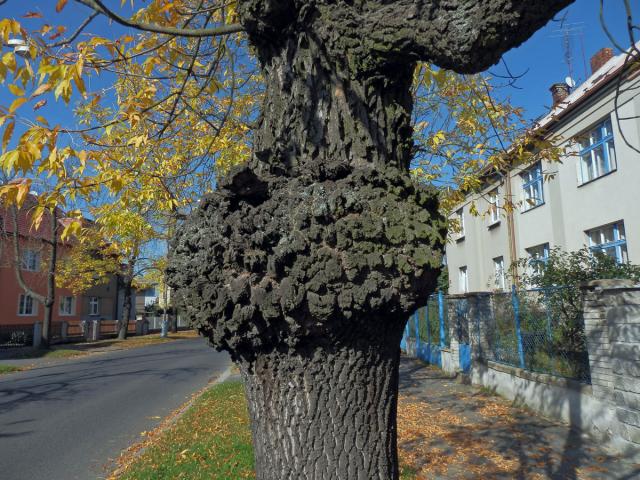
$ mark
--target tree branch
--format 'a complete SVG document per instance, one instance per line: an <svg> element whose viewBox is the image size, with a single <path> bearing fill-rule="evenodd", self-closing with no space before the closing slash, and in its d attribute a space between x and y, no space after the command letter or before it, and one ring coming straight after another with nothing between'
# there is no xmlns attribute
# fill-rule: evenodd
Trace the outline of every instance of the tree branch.
<svg viewBox="0 0 640 480"><path fill-rule="evenodd" d="M156 25L143 22L139 22L128 19L117 14L113 11L107 8L101 0L74 0L84 5L120 24L126 26L140 30L154 33L185 37L211 37L231 34L245 31L241 24L231 24L212 28L188 29Z"/></svg>
<svg viewBox="0 0 640 480"><path fill-rule="evenodd" d="M359 15L363 33L367 31L364 46L391 63L424 60L459 73L474 73L484 70L499 60L502 54L522 43L574 0L539 0L535 1L493 0L401 0L390 2L377 0L367 2ZM346 23L334 18L336 24Z"/></svg>

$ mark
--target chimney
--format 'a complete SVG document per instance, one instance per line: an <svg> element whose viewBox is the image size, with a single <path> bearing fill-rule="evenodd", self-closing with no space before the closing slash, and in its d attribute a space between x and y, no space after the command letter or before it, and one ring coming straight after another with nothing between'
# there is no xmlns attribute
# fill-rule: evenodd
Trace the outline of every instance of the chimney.
<svg viewBox="0 0 640 480"><path fill-rule="evenodd" d="M570 92L570 87L565 83L555 83L549 88L552 94L553 102L553 107L556 107L558 105L568 97Z"/></svg>
<svg viewBox="0 0 640 480"><path fill-rule="evenodd" d="M614 55L613 49L607 47L601 49L592 56L590 62L591 66L592 74L594 74L606 63L611 59Z"/></svg>

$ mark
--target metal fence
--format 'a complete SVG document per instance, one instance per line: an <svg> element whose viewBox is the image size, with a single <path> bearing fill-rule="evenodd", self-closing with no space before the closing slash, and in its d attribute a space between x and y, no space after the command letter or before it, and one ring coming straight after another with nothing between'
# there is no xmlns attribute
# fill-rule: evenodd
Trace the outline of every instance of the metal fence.
<svg viewBox="0 0 640 480"><path fill-rule="evenodd" d="M468 372L471 366L472 357L482 361L493 361L536 372L574 379L588 384L591 380L582 313L582 297L579 289L560 287L495 293L445 296L441 294L429 297L427 305L417 310L408 322L401 345L404 350L428 362L442 366L442 352L451 345L451 337L455 338L455 346L450 352L460 371ZM475 296L473 309L468 300ZM479 297L483 303L479 308Z"/></svg>
<svg viewBox="0 0 640 480"><path fill-rule="evenodd" d="M149 331L160 331L162 328L163 316L148 316L144 318L148 321ZM189 327L188 323L185 318L181 315L177 315L176 321L178 329L184 329Z"/></svg>
<svg viewBox="0 0 640 480"><path fill-rule="evenodd" d="M33 343L33 325L0 325L0 348L8 348L28 346Z"/></svg>
<svg viewBox="0 0 640 480"><path fill-rule="evenodd" d="M585 341L580 292L574 288L536 289L493 294L491 300L491 315L486 326L486 336L494 361L536 372L549 374L578 380L585 383L590 383L590 376L588 354Z"/></svg>
<svg viewBox="0 0 640 480"><path fill-rule="evenodd" d="M428 298L427 305L417 309L412 318L408 321L403 341L405 349L411 349L415 351L417 357L434 364L441 365L442 361L441 354L442 350L450 346L450 337L449 320L447 302L447 298L441 294L435 294Z"/></svg>

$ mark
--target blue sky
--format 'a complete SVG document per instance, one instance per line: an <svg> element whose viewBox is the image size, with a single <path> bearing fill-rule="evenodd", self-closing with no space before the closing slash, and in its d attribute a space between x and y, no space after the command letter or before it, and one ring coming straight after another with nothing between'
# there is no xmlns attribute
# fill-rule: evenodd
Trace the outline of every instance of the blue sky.
<svg viewBox="0 0 640 480"><path fill-rule="evenodd" d="M551 22L520 47L507 53L503 58L513 75L524 75L516 81L517 88L508 87L500 91L500 96L509 96L514 105L524 107L526 117L532 120L545 113L550 105L549 85L564 80L569 74L569 68L565 60L565 49L563 45L563 31L559 22ZM578 0L556 17L565 19L565 28L569 30L573 76L579 83L590 75L589 59L600 48L611 45L599 22L600 0ZM41 22L67 25L70 31L84 19L89 10L71 0L61 14L54 13L55 0L11 0L0 8L0 17L18 17L28 27L36 27ZM606 5L605 15L609 29L627 45L623 0L604 0ZM104 19L96 19L88 31L111 37L124 31L121 27L111 25ZM61 123L70 118L63 103L47 106L46 115L56 114ZM28 20L20 18L28 11L39 11L45 15L44 20ZM504 76L507 72L502 64L489 69L493 73ZM103 86L106 82L94 80L89 80L89 90ZM636 19L640 18L640 2L632 2ZM0 90L0 103L6 104L8 99L5 92ZM110 0L109 4L120 4L120 0Z"/></svg>
<svg viewBox="0 0 640 480"><path fill-rule="evenodd" d="M569 68L565 60L563 41L563 33L560 22L551 22L520 47L509 52L503 57L511 72L515 75L526 73L516 82L520 89L510 88L508 92L514 105L522 106L525 110L527 118L534 119L547 111L551 103L549 88L553 83L562 82L569 74ZM570 36L573 77L579 84L591 75L589 61L592 55L602 47L614 47L603 31L599 18L600 10L600 0L578 0L555 18L560 19L566 13L564 28L569 30ZM629 44L626 27L626 16L622 0L603 0L606 5L605 18L608 28L622 44ZM632 1L636 21L640 21L640 2ZM505 69L500 65L489 70L501 74L506 74Z"/></svg>

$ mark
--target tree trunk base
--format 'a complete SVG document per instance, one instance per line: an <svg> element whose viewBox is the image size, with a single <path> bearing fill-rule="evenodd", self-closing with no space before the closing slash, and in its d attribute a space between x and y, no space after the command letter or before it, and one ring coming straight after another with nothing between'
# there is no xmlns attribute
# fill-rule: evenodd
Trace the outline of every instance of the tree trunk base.
<svg viewBox="0 0 640 480"><path fill-rule="evenodd" d="M348 347L318 347L305 352L261 354L251 365L241 365L252 422L257 480L373 480L394 480L398 478L397 442L396 425L399 349L396 343L390 346Z"/></svg>

